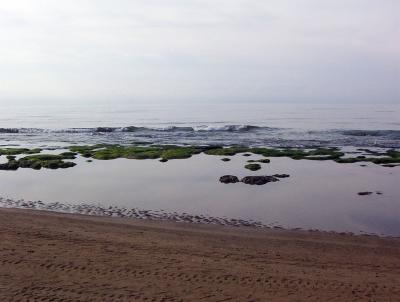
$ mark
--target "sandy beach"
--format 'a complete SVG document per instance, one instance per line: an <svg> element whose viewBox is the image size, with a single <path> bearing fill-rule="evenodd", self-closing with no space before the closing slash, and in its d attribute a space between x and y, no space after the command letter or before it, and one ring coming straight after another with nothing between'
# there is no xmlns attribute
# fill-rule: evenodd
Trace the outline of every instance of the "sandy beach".
<svg viewBox="0 0 400 302"><path fill-rule="evenodd" d="M400 301L400 239L380 238L373 236L358 236L330 233L280 230L259 230L252 228L219 226L130 219L96 217L25 210L0 209L0 301L7 301L328 301Z"/></svg>

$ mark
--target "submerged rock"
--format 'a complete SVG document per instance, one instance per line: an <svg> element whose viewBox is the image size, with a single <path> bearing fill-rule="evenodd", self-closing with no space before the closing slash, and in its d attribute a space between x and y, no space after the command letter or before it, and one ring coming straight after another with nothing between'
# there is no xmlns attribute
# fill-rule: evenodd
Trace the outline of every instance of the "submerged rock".
<svg viewBox="0 0 400 302"><path fill-rule="evenodd" d="M225 162L232 160L229 158L222 158L221 160Z"/></svg>
<svg viewBox="0 0 400 302"><path fill-rule="evenodd" d="M263 185L270 182L276 182L280 180L277 177L273 176L247 176L243 178L242 178L241 182L251 185Z"/></svg>
<svg viewBox="0 0 400 302"><path fill-rule="evenodd" d="M268 159L262 159L258 160L249 160L246 162L251 163L258 163L256 162L261 163L270 163L270 160Z"/></svg>
<svg viewBox="0 0 400 302"><path fill-rule="evenodd" d="M272 176L275 176L273 177L280 178L287 178L291 176L287 174L276 174Z"/></svg>
<svg viewBox="0 0 400 302"><path fill-rule="evenodd" d="M220 177L219 181L226 184L231 183L235 183L239 182L239 180L237 176L231 175L225 175Z"/></svg>
<svg viewBox="0 0 400 302"><path fill-rule="evenodd" d="M245 168L252 171L256 171L260 169L261 169L261 165L257 163L251 163L246 165L245 164Z"/></svg>
<svg viewBox="0 0 400 302"><path fill-rule="evenodd" d="M400 165L396 164L383 164L382 167L387 167L391 168L395 167L400 166Z"/></svg>
<svg viewBox="0 0 400 302"><path fill-rule="evenodd" d="M370 192L366 191L367 192L359 192L358 195L363 196L372 195L373 193L374 192Z"/></svg>

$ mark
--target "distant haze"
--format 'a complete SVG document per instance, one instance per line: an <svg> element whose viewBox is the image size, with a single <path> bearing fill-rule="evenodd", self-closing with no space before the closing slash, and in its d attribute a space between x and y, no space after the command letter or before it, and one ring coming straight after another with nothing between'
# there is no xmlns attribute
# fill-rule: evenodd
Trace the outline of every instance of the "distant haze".
<svg viewBox="0 0 400 302"><path fill-rule="evenodd" d="M107 0L0 0L0 104L18 101L33 103L42 101L59 102L73 101L82 102L95 102L119 100L138 102L155 100L164 102L175 101L189 102L211 101L304 102L339 103L347 102L368 103L400 103L400 0L394 0L195 0Z"/></svg>

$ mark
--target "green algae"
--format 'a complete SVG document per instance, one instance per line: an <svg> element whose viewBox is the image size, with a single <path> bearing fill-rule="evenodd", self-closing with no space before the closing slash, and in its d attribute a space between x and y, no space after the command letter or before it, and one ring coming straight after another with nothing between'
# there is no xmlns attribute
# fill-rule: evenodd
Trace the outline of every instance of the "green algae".
<svg viewBox="0 0 400 302"><path fill-rule="evenodd" d="M362 156L346 158L339 158L335 159L336 162L341 163L347 163L368 162L372 162L372 163L380 165L384 165L400 163L400 151L397 151L392 149L383 153L381 152L379 153L380 157L368 157Z"/></svg>
<svg viewBox="0 0 400 302"><path fill-rule="evenodd" d="M80 145L76 146L71 146L67 148L71 151L70 152L81 154L80 155L87 158L92 157L96 149L97 150L111 145L103 144L98 144L96 145L90 145L92 146L84 145L85 146Z"/></svg>
<svg viewBox="0 0 400 302"><path fill-rule="evenodd" d="M356 157L343 157L346 155L337 148L316 148L312 149L248 147L238 146L227 147L215 146L188 146L166 145L150 145L150 146L134 144L129 146L105 144L98 144L96 145L79 145L67 147L68 151L57 154L42 154L42 149L37 148L33 149L21 148L0 148L0 155L7 155L8 162L0 165L0 170L16 170L19 168L27 168L38 169L45 168L52 169L67 168L75 166L75 163L65 160L71 160L76 158L78 154L83 157L88 158L88 163L94 159L101 160L110 160L119 158L134 159L159 159L160 162L164 162L174 159L186 159L196 154L203 153L208 155L223 156L222 161L229 161L231 156L239 154L247 155L256 154L265 157L288 157L297 160L317 160L321 161L332 160L338 163L347 163L370 162L384 166L396 164L400 163L400 151L392 149L385 152L377 152L369 150L370 155L376 154L376 156L368 156L360 155ZM269 163L271 159L265 158L255 160L248 160L245 168L255 171L262 167L258 163ZM28 155L17 160L16 155L24 154Z"/></svg>
<svg viewBox="0 0 400 302"><path fill-rule="evenodd" d="M217 148L211 148L203 152L208 155L225 156L233 156L239 153L247 152L249 149L250 148L240 147L234 147L224 148L221 147Z"/></svg>
<svg viewBox="0 0 400 302"><path fill-rule="evenodd" d="M333 160L339 163L353 163L367 161L379 164L387 164L400 162L400 151L390 150L385 153L386 157L366 157L362 156L347 158L342 158L345 154L337 148L318 148L309 150L288 148L283 148L277 149L260 147L256 148L238 146L228 147L202 147L165 145L140 146L102 145L95 145L93 146L75 146L68 148L72 152L76 152L86 157L103 160L107 160L119 158L136 159L161 159L165 160L190 158L193 155L201 153L217 156L225 156L222 161L228 161L228 156L233 156L240 153L249 154L257 154L266 157L288 157L297 160L316 160L320 161ZM258 160L248 161L250 163L252 162L269 163L270 159L262 159Z"/></svg>
<svg viewBox="0 0 400 302"><path fill-rule="evenodd" d="M170 160L171 159L181 159L190 158L192 155L200 153L202 150L197 149L192 147L176 147L168 150L163 151L161 155L162 158Z"/></svg>
<svg viewBox="0 0 400 302"><path fill-rule="evenodd" d="M34 154L39 153L43 150L39 148L32 149L22 148L0 148L0 155L13 155L30 154Z"/></svg>
<svg viewBox="0 0 400 302"><path fill-rule="evenodd" d="M70 151L78 153L85 157L91 157L100 160L108 160L120 158L135 159L156 159L161 158L165 160L176 159L183 159L188 158L195 154L201 153L204 149L195 147L169 146L132 146L110 145L98 145L94 146L74 146L69 148Z"/></svg>
<svg viewBox="0 0 400 302"><path fill-rule="evenodd" d="M229 147L227 148L218 148L206 150L204 153L209 155L228 156L233 156L239 153L245 153L246 152L261 155L265 157L289 157L293 159L325 160L330 160L342 157L344 153L339 151L337 148L320 148L313 150L309 150L286 148L280 149L264 148L260 147L256 148L236 147Z"/></svg>

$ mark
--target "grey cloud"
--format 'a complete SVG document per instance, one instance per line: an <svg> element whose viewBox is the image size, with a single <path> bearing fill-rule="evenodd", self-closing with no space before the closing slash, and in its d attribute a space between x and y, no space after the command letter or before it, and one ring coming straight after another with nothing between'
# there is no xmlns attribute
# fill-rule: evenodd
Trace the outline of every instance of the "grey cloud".
<svg viewBox="0 0 400 302"><path fill-rule="evenodd" d="M48 0L0 0L0 102L15 98L28 99L46 98L86 100L128 98L136 99L197 100L202 98L215 100L252 99L263 101L316 101L399 102L400 60L400 21L396 14L400 9L400 2L389 0L334 0L324 1L310 0L288 1L232 0L172 1L150 0L145 1L121 0L117 1L89 0L52 1Z"/></svg>

